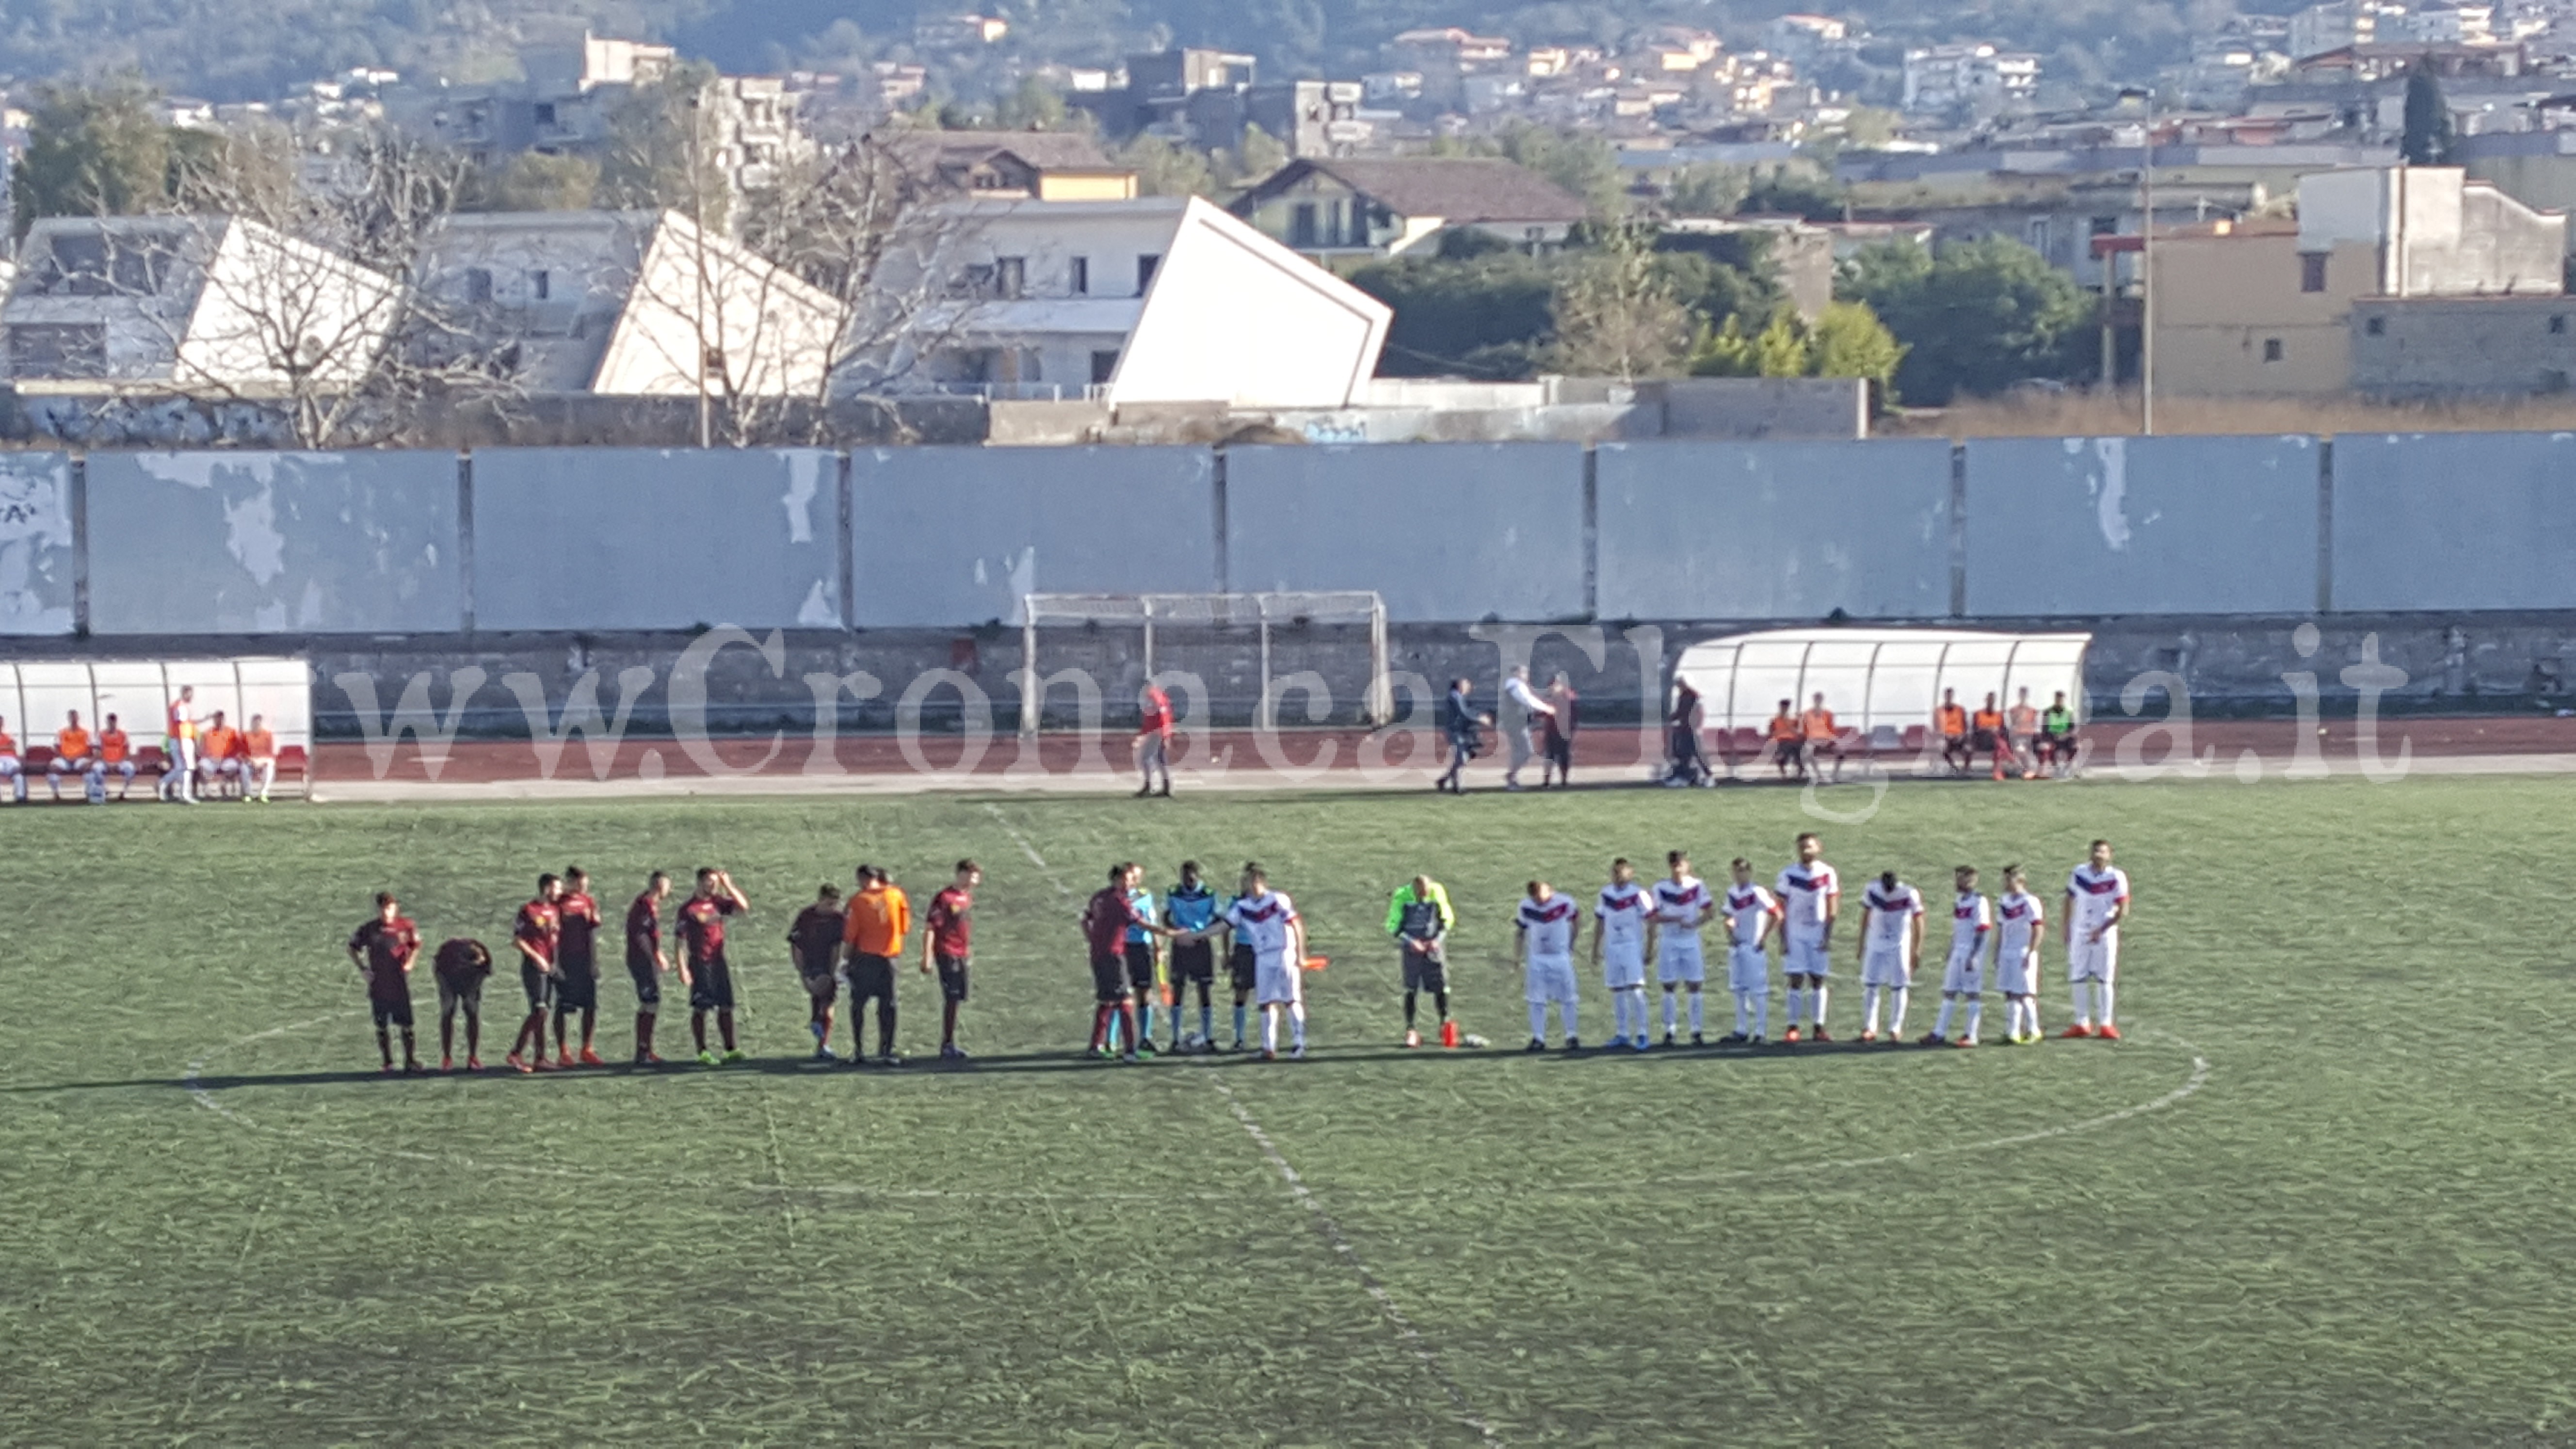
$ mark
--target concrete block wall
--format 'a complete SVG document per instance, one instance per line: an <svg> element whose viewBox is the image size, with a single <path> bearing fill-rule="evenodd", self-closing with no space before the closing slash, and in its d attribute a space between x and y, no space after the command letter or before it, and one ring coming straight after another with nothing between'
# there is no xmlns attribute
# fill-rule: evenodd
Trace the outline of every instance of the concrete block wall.
<svg viewBox="0 0 2576 1449"><path fill-rule="evenodd" d="M830 632L1015 626L1021 593L1375 588L1397 624L1578 621L2053 620L2576 608L2576 437L2557 433L2386 436L1933 441L1323 446L691 451L527 449L474 452L16 454L0 465L0 635L55 637L605 634L736 626Z"/></svg>

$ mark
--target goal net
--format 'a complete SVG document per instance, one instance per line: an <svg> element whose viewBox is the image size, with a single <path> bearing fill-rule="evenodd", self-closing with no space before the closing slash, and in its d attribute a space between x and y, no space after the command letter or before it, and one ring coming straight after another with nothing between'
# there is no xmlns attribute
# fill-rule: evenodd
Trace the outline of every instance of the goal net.
<svg viewBox="0 0 2576 1449"><path fill-rule="evenodd" d="M1197 684L1206 712L1274 727L1284 680L1317 674L1334 702L1331 717L1358 720L1376 726L1393 717L1385 611L1382 597L1374 591L1282 591L1253 593L1026 594L1023 601L1020 731L1033 736L1046 713L1048 684L1063 669L1088 669L1113 713L1133 718L1135 694L1148 679ZM1304 720L1316 709L1311 687L1306 701L1291 710ZM1065 642L1067 630L1080 630L1080 643Z"/></svg>

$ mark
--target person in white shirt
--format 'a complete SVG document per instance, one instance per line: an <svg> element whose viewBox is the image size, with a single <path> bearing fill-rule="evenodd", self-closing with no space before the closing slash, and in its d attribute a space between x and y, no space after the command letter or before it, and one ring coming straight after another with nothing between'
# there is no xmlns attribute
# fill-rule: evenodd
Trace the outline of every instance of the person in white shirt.
<svg viewBox="0 0 2576 1449"><path fill-rule="evenodd" d="M1513 668L1503 687L1503 729L1507 737L1508 757L1505 779L1507 790L1520 790L1519 772L1534 755L1532 732L1534 718L1554 716L1555 710L1530 687L1528 666L1522 665Z"/></svg>
<svg viewBox="0 0 2576 1449"><path fill-rule="evenodd" d="M1677 987L1687 990L1692 1046L1703 1046L1705 964L1698 932L1716 916L1714 895L1692 872L1686 852L1668 851L1668 877L1653 886L1660 980L1664 993L1664 1042L1667 1047L1674 1045L1678 1013Z"/></svg>
<svg viewBox="0 0 2576 1449"><path fill-rule="evenodd" d="M1782 967L1786 982L1783 1041L1792 1045L1800 1041L1799 1021L1804 1004L1815 1042L1832 1040L1826 1028L1827 992L1832 934L1839 905L1839 880L1834 868L1822 861L1819 837L1805 832L1795 839L1796 862L1780 872L1773 885L1783 914L1781 933L1783 948Z"/></svg>
<svg viewBox="0 0 2576 1449"><path fill-rule="evenodd" d="M1649 1049L1644 976L1650 950L1647 923L1654 910L1652 896L1636 882L1631 862L1622 857L1612 862L1610 883L1600 890L1594 909L1595 925L1591 952L1593 963L1601 969L1612 996L1615 1024L1610 1046L1632 1045L1638 1052Z"/></svg>
<svg viewBox="0 0 2576 1449"><path fill-rule="evenodd" d="M2109 1040L2121 1039L2113 1015L2120 926L2128 913L2131 896L2128 876L2112 864L2113 852L2110 842L2098 839L2092 842L2088 861L2071 872L2066 895L2066 951L2076 1020L2062 1035L2069 1038L2098 1037Z"/></svg>
<svg viewBox="0 0 2576 1449"><path fill-rule="evenodd" d="M1924 907L1920 892L1888 870L1863 892L1861 971L1865 1008L1865 1025L1859 1039L1866 1044L1879 1039L1878 1026L1883 998L1893 1007L1889 1040L1901 1042L1912 974L1920 952Z"/></svg>
<svg viewBox="0 0 2576 1449"><path fill-rule="evenodd" d="M1991 903L1977 889L1979 874L1975 867L1962 865L1954 869L1955 893L1952 918L1952 935L1942 983L1942 1002L1934 1030L1923 1039L1922 1045L1935 1046L1947 1043L1954 1015L1964 1002L1965 1027L1956 1044L1961 1047L1977 1047L1982 1008L1983 967L1992 925Z"/></svg>
<svg viewBox="0 0 2576 1449"><path fill-rule="evenodd" d="M1548 1006L1556 1005L1568 1053L1580 1051L1577 989L1573 963L1574 943L1581 930L1581 915L1574 900L1558 893L1544 880L1531 880L1516 915L1517 944L1525 967L1525 994L1531 1026L1530 1052L1544 1052Z"/></svg>
<svg viewBox="0 0 2576 1449"><path fill-rule="evenodd" d="M1768 1034L1768 940L1780 921L1781 909L1775 896L1754 881L1749 861L1740 857L1731 862L1732 885L1722 898L1721 907L1729 938L1729 985L1736 1007L1735 1030L1719 1040L1719 1045L1763 1045Z"/></svg>
<svg viewBox="0 0 2576 1449"><path fill-rule="evenodd" d="M2025 1044L2041 1040L2036 994L2039 975L2039 953L2046 916L2040 899L2028 892L2024 871L2019 864L2007 864L2003 874L2004 892L1995 903L1994 960L1993 980L2006 999L2008 1016L2006 1043Z"/></svg>
<svg viewBox="0 0 2576 1449"><path fill-rule="evenodd" d="M1252 947L1255 961L1256 999L1263 1015L1263 1060L1276 1059L1280 1016L1284 1013L1292 1023L1292 1059L1303 1059L1306 1049L1306 1013L1302 995L1302 968L1305 955L1305 928L1288 895L1270 890L1264 870L1248 863L1243 876L1243 891L1220 918L1236 942Z"/></svg>

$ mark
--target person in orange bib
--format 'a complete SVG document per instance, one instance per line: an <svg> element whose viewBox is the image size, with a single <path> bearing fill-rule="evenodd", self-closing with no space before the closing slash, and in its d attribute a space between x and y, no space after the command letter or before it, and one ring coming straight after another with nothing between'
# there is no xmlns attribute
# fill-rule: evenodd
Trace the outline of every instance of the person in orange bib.
<svg viewBox="0 0 2576 1449"><path fill-rule="evenodd" d="M54 800L59 801L61 783L66 775L78 774L85 778L96 770L96 765L90 733L81 725L78 710L67 711L66 724L55 736L55 753L48 765L48 783Z"/></svg>
<svg viewBox="0 0 2576 1449"><path fill-rule="evenodd" d="M130 736L120 727L118 716L112 713L107 715L97 743L100 775L114 774L120 777L117 800L125 799L136 773Z"/></svg>
<svg viewBox="0 0 2576 1449"><path fill-rule="evenodd" d="M1998 696L1990 691L1985 697L1984 705L1972 715L1971 721L1969 761L1972 769L1974 756L1982 751L1990 756L1992 764L1992 779L1999 781L2004 779L2004 762L2009 749L2006 739L2004 714L1997 708Z"/></svg>
<svg viewBox="0 0 2576 1449"><path fill-rule="evenodd" d="M1941 752L1944 763L1958 773L1966 774L1970 766L1967 712L1956 703L1954 690L1944 689L1941 704L1935 709L1934 724L1941 743Z"/></svg>
<svg viewBox="0 0 2576 1449"><path fill-rule="evenodd" d="M1767 741L1773 763L1780 778L1787 780L1795 770L1799 778L1804 779L1803 750L1804 728L1792 700L1779 700L1779 712L1768 722Z"/></svg>
<svg viewBox="0 0 2576 1449"><path fill-rule="evenodd" d="M243 786L246 797L265 803L269 802L277 765L275 735L264 726L264 717L254 714L240 741Z"/></svg>
<svg viewBox="0 0 2576 1449"><path fill-rule="evenodd" d="M1829 755L1833 762L1833 781L1838 784L1842 759L1839 731L1833 714L1825 705L1826 695L1821 690L1812 696L1812 706L1801 718L1803 737L1801 748L1802 776L1811 778L1821 771L1821 761Z"/></svg>
<svg viewBox="0 0 2576 1449"><path fill-rule="evenodd" d="M212 796L222 798L228 781L235 799L240 795L240 761L236 756L240 743L240 733L226 722L226 714L219 709L213 715L199 746L199 769L203 782Z"/></svg>
<svg viewBox="0 0 2576 1449"><path fill-rule="evenodd" d="M27 788L17 744L5 730L5 717L0 717L0 779L5 779L13 788L13 797L16 803L25 803L27 799Z"/></svg>

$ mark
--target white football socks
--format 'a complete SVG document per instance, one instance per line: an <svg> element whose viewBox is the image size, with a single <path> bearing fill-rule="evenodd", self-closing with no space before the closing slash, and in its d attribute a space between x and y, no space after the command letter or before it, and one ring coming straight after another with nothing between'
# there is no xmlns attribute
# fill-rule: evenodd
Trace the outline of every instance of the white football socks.
<svg viewBox="0 0 2576 1449"><path fill-rule="evenodd" d="M1747 994L1753 1005L1754 1019L1754 1035L1767 1039L1769 1034L1768 1021L1768 993L1767 986L1762 990Z"/></svg>
<svg viewBox="0 0 2576 1449"><path fill-rule="evenodd" d="M1544 1041L1547 1018L1547 1003L1540 1001L1528 1003L1528 1009L1530 1024L1530 1033L1533 1040Z"/></svg>
<svg viewBox="0 0 2576 1449"><path fill-rule="evenodd" d="M1306 1012L1301 1000L1289 1004L1287 1009L1291 1020L1293 1045L1301 1050L1306 1045Z"/></svg>
<svg viewBox="0 0 2576 1449"><path fill-rule="evenodd" d="M1973 996L1967 999L1966 1008L1966 1024L1964 1039L1973 1042L1977 1040L1982 1014L1982 998Z"/></svg>
<svg viewBox="0 0 2576 1449"><path fill-rule="evenodd" d="M1281 1012L1278 1005L1270 1004L1262 1007L1264 1050L1276 1052L1278 1039L1278 1025Z"/></svg>
<svg viewBox="0 0 2576 1449"><path fill-rule="evenodd" d="M1892 1000L1892 1011L1890 1027L1890 1036L1902 1038L1909 999L1909 989L1901 985L1889 989Z"/></svg>
<svg viewBox="0 0 2576 1449"><path fill-rule="evenodd" d="M2094 984L2099 1006L2099 1025L2109 1028L2113 1023L2114 983L2106 978Z"/></svg>
<svg viewBox="0 0 2576 1449"><path fill-rule="evenodd" d="M1942 1000L1936 1020L1935 1034L1944 1038L1948 1037L1956 1005L1955 998L1945 995Z"/></svg>
<svg viewBox="0 0 2576 1449"><path fill-rule="evenodd" d="M1876 1034L1880 1020L1881 988L1874 984L1865 984L1863 988L1865 1017L1864 1034Z"/></svg>
<svg viewBox="0 0 2576 1449"><path fill-rule="evenodd" d="M1752 993L1740 991L1734 993L1735 1015L1734 1033L1738 1035L1745 1035L1749 1032L1752 1013Z"/></svg>
<svg viewBox="0 0 2576 1449"><path fill-rule="evenodd" d="M1664 992L1663 1005L1663 1014L1664 1030L1667 1035L1673 1034L1677 1027L1679 1009L1676 992L1668 986Z"/></svg>
<svg viewBox="0 0 2576 1449"><path fill-rule="evenodd" d="M1690 1028L1695 1035L1704 1031L1704 992L1693 990L1688 993Z"/></svg>
<svg viewBox="0 0 2576 1449"><path fill-rule="evenodd" d="M1828 989L1824 982L1820 980L1810 989L1811 1024L1820 1031L1826 1024Z"/></svg>
<svg viewBox="0 0 2576 1449"><path fill-rule="evenodd" d="M2072 1008L2078 1024L2090 1028L2093 1018L2088 992L2088 982L2078 980L2071 984Z"/></svg>
<svg viewBox="0 0 2576 1449"><path fill-rule="evenodd" d="M1800 987L1784 987L1784 1023L1793 1029L1798 1024L1805 996L1805 992Z"/></svg>

